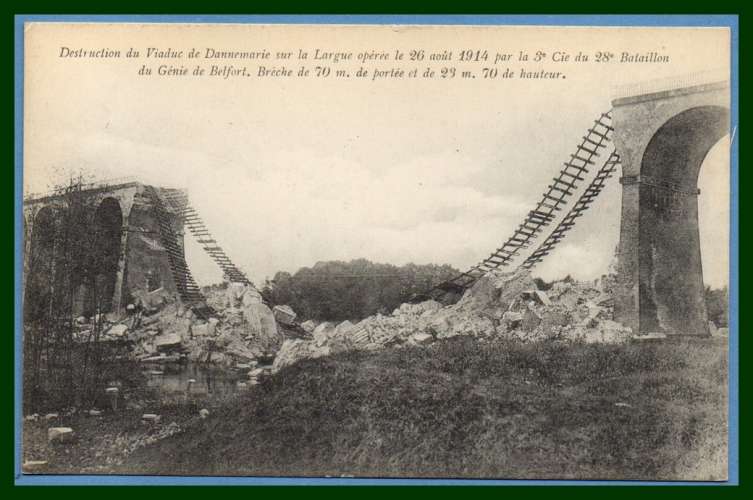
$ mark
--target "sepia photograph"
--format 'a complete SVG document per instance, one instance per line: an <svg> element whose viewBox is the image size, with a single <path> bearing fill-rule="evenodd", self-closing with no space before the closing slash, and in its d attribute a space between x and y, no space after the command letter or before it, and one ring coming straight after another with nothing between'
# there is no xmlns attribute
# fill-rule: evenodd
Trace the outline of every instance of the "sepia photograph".
<svg viewBox="0 0 753 500"><path fill-rule="evenodd" d="M737 484L737 347L737 18L733 16L588 16L576 22L566 16L308 17L87 16L82 19L21 16L16 19L17 103L22 152L17 189L17 484L105 484L109 477L121 484L270 484L415 482L465 484L620 482L687 484Z"/></svg>

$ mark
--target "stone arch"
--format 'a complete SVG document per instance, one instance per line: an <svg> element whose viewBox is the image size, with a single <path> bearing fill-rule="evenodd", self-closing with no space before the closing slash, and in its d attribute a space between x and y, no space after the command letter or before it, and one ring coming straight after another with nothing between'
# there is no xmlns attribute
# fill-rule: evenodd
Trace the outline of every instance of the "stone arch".
<svg viewBox="0 0 753 500"><path fill-rule="evenodd" d="M86 286L86 296L84 314L90 314L96 312L108 312L112 311L117 280L118 266L121 250L121 236L123 221L123 214L120 203L116 198L106 197L98 205L92 218L93 242L92 254L88 273L91 281Z"/></svg>
<svg viewBox="0 0 753 500"><path fill-rule="evenodd" d="M728 133L729 109L719 106L697 106L677 113L662 124L651 137L641 157L639 179L639 276L640 330L646 332L661 332L677 334L708 335L700 245L698 218L698 177L703 161L712 147Z"/></svg>
<svg viewBox="0 0 753 500"><path fill-rule="evenodd" d="M701 166L710 149L728 133L729 109L719 106L698 106L681 112L670 118L656 130L648 144L642 157L640 173L642 177L650 176L655 179L674 184L687 189L695 189Z"/></svg>

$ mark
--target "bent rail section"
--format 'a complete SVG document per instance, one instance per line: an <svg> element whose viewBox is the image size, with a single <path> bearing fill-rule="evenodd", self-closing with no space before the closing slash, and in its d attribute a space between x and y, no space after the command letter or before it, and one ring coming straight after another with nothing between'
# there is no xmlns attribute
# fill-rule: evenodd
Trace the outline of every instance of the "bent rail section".
<svg viewBox="0 0 753 500"><path fill-rule="evenodd" d="M220 268L228 281L249 285L253 284L247 277L231 260L213 236L195 208L190 205L187 194L183 190L175 189L165 189L164 193L167 200L183 219L184 225L191 232L195 239Z"/></svg>
<svg viewBox="0 0 753 500"><path fill-rule="evenodd" d="M558 243L564 239L567 232L575 226L577 217L580 218L602 191L608 179L612 177L616 169L620 162L620 157L618 153L613 150L606 162L602 166L597 174L567 214L534 252L532 252L520 266L527 269L531 269L540 262L555 248Z"/></svg>
<svg viewBox="0 0 753 500"><path fill-rule="evenodd" d="M533 242L555 218L578 188L579 183L585 180L585 176L589 171L589 167L596 164L596 160L612 141L611 111L600 115L584 136L574 152L548 186L535 206L527 215L511 236L497 249L475 266L451 279L436 286L429 294L435 298L447 292L461 292L468 288L480 278L490 271L508 265L522 250L531 246ZM540 261L552 247L538 254L537 259L532 265ZM555 238L550 243L556 244L560 239ZM586 191L595 187L592 183ZM573 219L581 215L584 208Z"/></svg>
<svg viewBox="0 0 753 500"><path fill-rule="evenodd" d="M166 251L175 286L182 301L196 312L199 316L209 316L213 312L206 304L206 300L192 275L186 260L184 248L179 242L178 237L170 221L169 212L165 205L159 192L152 186L147 186L146 191L152 200L154 212L158 222L161 242Z"/></svg>

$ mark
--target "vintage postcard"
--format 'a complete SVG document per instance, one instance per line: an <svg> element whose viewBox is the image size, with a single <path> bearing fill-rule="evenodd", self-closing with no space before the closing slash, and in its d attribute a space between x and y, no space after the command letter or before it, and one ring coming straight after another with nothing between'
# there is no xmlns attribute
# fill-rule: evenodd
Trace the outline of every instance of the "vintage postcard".
<svg viewBox="0 0 753 500"><path fill-rule="evenodd" d="M737 482L737 403L728 391L737 374L735 227L736 18L647 18L639 27L607 16L572 25L475 17L413 24L393 19L201 19L179 18L104 20L21 19L19 37L19 124L23 130L18 207L19 313L18 482L116 478L136 485L146 476L222 483L255 478L333 482L416 480L642 481Z"/></svg>

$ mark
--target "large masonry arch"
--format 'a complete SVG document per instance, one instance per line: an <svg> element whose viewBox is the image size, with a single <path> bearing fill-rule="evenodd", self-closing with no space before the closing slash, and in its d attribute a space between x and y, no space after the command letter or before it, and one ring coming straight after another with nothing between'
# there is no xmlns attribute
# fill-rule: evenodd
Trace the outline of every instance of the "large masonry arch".
<svg viewBox="0 0 753 500"><path fill-rule="evenodd" d="M614 105L615 142L621 155L623 196L618 269L618 285L615 298L615 318L638 333L663 333L673 335L708 335L698 219L698 175L708 151L729 131L729 87L727 81L682 85L659 91L641 92L616 99Z"/></svg>

